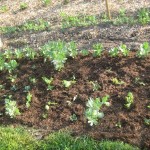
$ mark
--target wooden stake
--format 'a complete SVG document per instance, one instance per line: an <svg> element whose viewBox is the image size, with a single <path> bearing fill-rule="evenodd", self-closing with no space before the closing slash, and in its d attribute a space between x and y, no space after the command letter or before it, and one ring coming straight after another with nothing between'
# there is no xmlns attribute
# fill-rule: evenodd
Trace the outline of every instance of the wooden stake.
<svg viewBox="0 0 150 150"><path fill-rule="evenodd" d="M108 0L105 0L106 4L107 14L109 19L111 20L111 16L109 7Z"/></svg>

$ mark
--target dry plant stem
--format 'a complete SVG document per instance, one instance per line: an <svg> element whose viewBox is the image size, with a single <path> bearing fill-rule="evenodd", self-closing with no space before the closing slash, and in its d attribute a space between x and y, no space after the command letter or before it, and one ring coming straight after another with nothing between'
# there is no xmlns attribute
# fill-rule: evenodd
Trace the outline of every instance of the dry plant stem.
<svg viewBox="0 0 150 150"><path fill-rule="evenodd" d="M109 19L111 20L111 16L109 7L108 0L105 0L106 4L107 14Z"/></svg>

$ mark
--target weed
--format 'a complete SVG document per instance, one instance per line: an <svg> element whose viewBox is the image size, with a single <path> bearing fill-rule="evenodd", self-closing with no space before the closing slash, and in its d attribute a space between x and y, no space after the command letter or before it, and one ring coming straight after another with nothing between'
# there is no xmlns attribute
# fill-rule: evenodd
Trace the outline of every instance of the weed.
<svg viewBox="0 0 150 150"><path fill-rule="evenodd" d="M89 99L86 105L88 107L85 112L85 116L88 120L88 123L91 125L89 126L97 125L98 121L98 118L102 118L104 117L104 113L103 112L99 112L100 108L101 110L102 105L110 106L110 103L108 101L109 96L107 95L100 100L100 98L94 98L96 99L91 98Z"/></svg>
<svg viewBox="0 0 150 150"><path fill-rule="evenodd" d="M5 111L6 115L9 115L11 119L12 118L16 116L16 115L20 115L20 112L18 108L17 109L16 101L12 100L12 95L10 95L6 98L5 99Z"/></svg>
<svg viewBox="0 0 150 150"><path fill-rule="evenodd" d="M27 46L27 47L23 49L23 51L26 57L32 60L34 60L37 54L34 49L31 48Z"/></svg>
<svg viewBox="0 0 150 150"><path fill-rule="evenodd" d="M145 86L146 84L138 77L135 78L135 83L141 85Z"/></svg>
<svg viewBox="0 0 150 150"><path fill-rule="evenodd" d="M67 80L63 80L62 82L65 88L69 88L71 85L76 83L75 78L75 77L72 78L74 79L69 81Z"/></svg>
<svg viewBox="0 0 150 150"><path fill-rule="evenodd" d="M16 58L18 59L22 59L24 56L24 55L23 51L19 49L15 49L14 53Z"/></svg>
<svg viewBox="0 0 150 150"><path fill-rule="evenodd" d="M16 81L17 77L17 75L11 75L7 77L9 78L8 79L13 83Z"/></svg>
<svg viewBox="0 0 150 150"><path fill-rule="evenodd" d="M29 80L32 84L36 84L37 83L37 79L33 77L29 77Z"/></svg>
<svg viewBox="0 0 150 150"><path fill-rule="evenodd" d="M126 103L125 106L127 109L131 109L130 108L134 101L134 97L132 93L130 92L128 92L127 96L125 98Z"/></svg>

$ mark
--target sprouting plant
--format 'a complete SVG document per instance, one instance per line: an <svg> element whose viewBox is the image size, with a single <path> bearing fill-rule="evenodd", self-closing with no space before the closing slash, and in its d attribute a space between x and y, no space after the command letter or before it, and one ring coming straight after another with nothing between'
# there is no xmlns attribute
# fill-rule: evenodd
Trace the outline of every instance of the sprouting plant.
<svg viewBox="0 0 150 150"><path fill-rule="evenodd" d="M103 51L103 45L99 43L95 44L94 43L93 48L94 49L93 56L96 57L101 56Z"/></svg>
<svg viewBox="0 0 150 150"><path fill-rule="evenodd" d="M150 52L150 46L148 42L144 42L144 43L140 45L140 49L137 53L137 55L139 58L143 57L147 57Z"/></svg>
<svg viewBox="0 0 150 150"><path fill-rule="evenodd" d="M91 125L89 126L97 125L98 121L99 118L103 118L104 117L104 113L103 112L99 112L99 111L103 105L110 106L110 103L108 101L109 97L107 94L106 96L101 99L99 98L92 99L94 98L89 98L89 99L86 105L88 107L85 112L85 116L88 120L88 123Z"/></svg>
<svg viewBox="0 0 150 150"><path fill-rule="evenodd" d="M29 92L28 91L26 98L26 107L29 108L30 106L30 104L32 100L32 94Z"/></svg>
<svg viewBox="0 0 150 150"><path fill-rule="evenodd" d="M3 5L1 6L0 7L0 12L2 12L3 13L8 11L9 10L8 6L4 5Z"/></svg>
<svg viewBox="0 0 150 150"><path fill-rule="evenodd" d="M71 85L76 83L75 78L75 77L72 78L74 79L69 81L67 80L63 80L62 82L65 88L69 88Z"/></svg>
<svg viewBox="0 0 150 150"><path fill-rule="evenodd" d="M37 79L33 77L29 77L29 81L33 84L35 84L37 81Z"/></svg>
<svg viewBox="0 0 150 150"><path fill-rule="evenodd" d="M115 126L121 128L122 126L121 122L119 122L121 121L117 122Z"/></svg>
<svg viewBox="0 0 150 150"><path fill-rule="evenodd" d="M149 23L150 21L150 14L149 9L145 8L141 8L138 12L138 16L137 14L138 18L138 22L144 25Z"/></svg>
<svg viewBox="0 0 150 150"><path fill-rule="evenodd" d="M59 104L58 103L49 101L49 103L48 101L46 105L45 106L45 110L47 110L47 112L50 108L50 106L55 105Z"/></svg>
<svg viewBox="0 0 150 150"><path fill-rule="evenodd" d="M138 77L135 78L135 83L141 85L145 86L146 84Z"/></svg>
<svg viewBox="0 0 150 150"><path fill-rule="evenodd" d="M23 2L21 3L20 4L20 10L24 10L27 9L28 6L27 3Z"/></svg>
<svg viewBox="0 0 150 150"><path fill-rule="evenodd" d="M7 72L12 73L12 71L16 69L18 65L17 61L15 60L11 60L7 63L5 63L5 68L9 71Z"/></svg>
<svg viewBox="0 0 150 150"><path fill-rule="evenodd" d="M144 121L145 125L150 126L150 119L145 118Z"/></svg>
<svg viewBox="0 0 150 150"><path fill-rule="evenodd" d="M81 55L85 56L89 55L89 51L85 49L84 49L80 51Z"/></svg>
<svg viewBox="0 0 150 150"><path fill-rule="evenodd" d="M90 82L93 86L93 91L96 91L100 89L101 87L98 83L97 81L90 81Z"/></svg>
<svg viewBox="0 0 150 150"><path fill-rule="evenodd" d="M18 91L16 90L18 89L16 85L12 85L10 88L10 90L14 91Z"/></svg>
<svg viewBox="0 0 150 150"><path fill-rule="evenodd" d="M76 47L76 43L71 41L71 42L67 44L69 45L68 48L67 52L68 54L67 55L73 58L75 58L78 54L78 52Z"/></svg>
<svg viewBox="0 0 150 150"><path fill-rule="evenodd" d="M5 51L3 55L5 58L9 59L9 60L13 58L13 54L12 50L9 50L9 49Z"/></svg>
<svg viewBox="0 0 150 150"><path fill-rule="evenodd" d="M18 108L17 107L16 101L12 100L12 95L9 95L8 98L5 98L5 111L6 115L8 115L12 118L16 116L16 115L20 115L20 112Z"/></svg>
<svg viewBox="0 0 150 150"><path fill-rule="evenodd" d="M150 104L146 107L150 109Z"/></svg>
<svg viewBox="0 0 150 150"><path fill-rule="evenodd" d="M128 56L129 55L129 51L130 51L125 44L121 44L119 47L119 50L122 52L123 56Z"/></svg>
<svg viewBox="0 0 150 150"><path fill-rule="evenodd" d="M24 55L23 51L19 49L15 49L14 53L16 58L19 59L23 58L24 56Z"/></svg>
<svg viewBox="0 0 150 150"><path fill-rule="evenodd" d="M76 114L74 114L70 116L70 120L72 121L76 121L77 119L77 118Z"/></svg>
<svg viewBox="0 0 150 150"><path fill-rule="evenodd" d="M115 57L118 56L119 52L119 51L118 47L115 47L111 49L110 48L109 53L111 57Z"/></svg>
<svg viewBox="0 0 150 150"><path fill-rule="evenodd" d="M51 0L42 0L42 2L44 6L48 6L51 2Z"/></svg>
<svg viewBox="0 0 150 150"><path fill-rule="evenodd" d="M16 78L17 80L17 75L12 75L8 76L8 78L12 83L15 82Z"/></svg>
<svg viewBox="0 0 150 150"><path fill-rule="evenodd" d="M0 54L0 71L4 70L5 66L5 61L4 57Z"/></svg>
<svg viewBox="0 0 150 150"><path fill-rule="evenodd" d="M23 49L25 50L23 50L25 54L26 57L32 60L35 59L35 58L37 54L34 49L31 48L27 46L27 47Z"/></svg>
<svg viewBox="0 0 150 150"><path fill-rule="evenodd" d="M125 83L124 81L119 80L116 78L112 78L111 80L113 84L117 85L121 85Z"/></svg>
<svg viewBox="0 0 150 150"><path fill-rule="evenodd" d="M25 86L24 89L23 93L24 92L29 92L31 88L30 86Z"/></svg>
<svg viewBox="0 0 150 150"><path fill-rule="evenodd" d="M47 84L47 90L52 90L53 88L53 86L51 85L53 81L53 80L52 76L49 80L47 77L42 77L43 81Z"/></svg>
<svg viewBox="0 0 150 150"><path fill-rule="evenodd" d="M0 90L4 90L5 88L5 86L4 85L0 84Z"/></svg>
<svg viewBox="0 0 150 150"><path fill-rule="evenodd" d="M126 103L125 106L127 109L131 109L130 108L134 101L134 97L132 93L133 92L128 92L127 96L125 98Z"/></svg>

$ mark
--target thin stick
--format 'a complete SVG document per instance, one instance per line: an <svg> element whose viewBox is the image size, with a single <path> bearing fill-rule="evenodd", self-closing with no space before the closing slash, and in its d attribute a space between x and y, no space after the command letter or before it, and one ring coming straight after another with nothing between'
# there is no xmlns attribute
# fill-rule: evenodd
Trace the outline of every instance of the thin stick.
<svg viewBox="0 0 150 150"><path fill-rule="evenodd" d="M108 0L105 0L106 4L107 14L109 19L111 20L111 16L109 7L108 2Z"/></svg>

